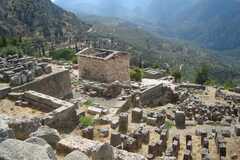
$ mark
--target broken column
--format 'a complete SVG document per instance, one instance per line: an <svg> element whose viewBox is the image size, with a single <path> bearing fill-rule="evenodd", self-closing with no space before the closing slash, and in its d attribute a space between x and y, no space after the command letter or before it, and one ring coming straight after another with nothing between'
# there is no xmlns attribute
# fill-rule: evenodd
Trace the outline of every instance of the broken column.
<svg viewBox="0 0 240 160"><path fill-rule="evenodd" d="M143 117L143 110L139 108L134 108L132 111L132 122L135 123L141 123L141 121Z"/></svg>
<svg viewBox="0 0 240 160"><path fill-rule="evenodd" d="M177 128L180 129L185 129L185 113L182 111L176 111L175 116L175 123Z"/></svg>
<svg viewBox="0 0 240 160"><path fill-rule="evenodd" d="M123 133L127 133L128 129L128 113L120 113L119 118L119 132Z"/></svg>

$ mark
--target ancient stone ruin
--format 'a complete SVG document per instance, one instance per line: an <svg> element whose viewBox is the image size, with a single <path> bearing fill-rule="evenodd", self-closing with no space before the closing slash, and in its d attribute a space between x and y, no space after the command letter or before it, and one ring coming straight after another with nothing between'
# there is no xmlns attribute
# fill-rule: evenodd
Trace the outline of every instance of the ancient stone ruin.
<svg viewBox="0 0 240 160"><path fill-rule="evenodd" d="M40 62L40 63L35 59L31 57L20 57L16 55L12 55L14 56L9 56L6 58L0 58L0 81L7 82L5 83L10 83L10 86L18 86L34 80L36 76L37 77L41 76L44 74L49 74L52 72L52 68L45 62Z"/></svg>
<svg viewBox="0 0 240 160"><path fill-rule="evenodd" d="M127 53L89 48L81 51L77 54L79 59L78 67L68 64L41 59L33 62L35 66L40 66L44 74L37 76L30 81L15 86L9 81L0 84L0 159L7 160L11 159L22 160L36 160L41 159L54 160L156 160L160 159L167 160L192 160L225 159L238 160L240 156L238 150L240 142L240 96L237 90L228 91L208 86L186 83L176 83L173 77L164 75L147 68L148 75L139 82L130 81L129 74L129 58ZM10 57L7 64L20 64L26 67L20 57ZM44 71L46 66L51 66L51 74ZM25 68L18 72L25 73ZM26 63L34 59L29 58ZM0 60L6 62L6 59ZM31 71L36 72L33 68ZM10 71L14 70L15 66Z"/></svg>
<svg viewBox="0 0 240 160"><path fill-rule="evenodd" d="M79 70L79 76L84 79L86 79L103 82L110 82L119 81L123 82L128 81L130 80L129 71L129 56L127 52L124 52L107 50L99 49L87 48L77 53L78 58Z"/></svg>

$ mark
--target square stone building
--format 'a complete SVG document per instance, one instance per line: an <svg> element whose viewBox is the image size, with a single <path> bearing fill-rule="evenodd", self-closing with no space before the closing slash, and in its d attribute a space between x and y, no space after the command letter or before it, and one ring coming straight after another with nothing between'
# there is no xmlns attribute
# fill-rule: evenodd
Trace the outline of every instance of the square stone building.
<svg viewBox="0 0 240 160"><path fill-rule="evenodd" d="M106 83L110 83L115 81L126 82L130 81L129 68L130 64L129 63L129 54L126 52L109 50L99 49L90 48L86 48L76 54L78 58L79 70L79 74L80 78L85 79L97 81Z"/></svg>

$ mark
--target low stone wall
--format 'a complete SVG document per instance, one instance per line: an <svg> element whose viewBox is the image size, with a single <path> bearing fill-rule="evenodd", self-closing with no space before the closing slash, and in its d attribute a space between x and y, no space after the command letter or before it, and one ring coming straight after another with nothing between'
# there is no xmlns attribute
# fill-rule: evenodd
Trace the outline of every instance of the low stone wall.
<svg viewBox="0 0 240 160"><path fill-rule="evenodd" d="M10 91L11 93L11 88L9 87L3 87L1 88L0 89L0 99L1 99L7 96Z"/></svg>
<svg viewBox="0 0 240 160"><path fill-rule="evenodd" d="M218 89L215 94L216 97L218 98L222 98L227 101L233 101L235 103L240 103L240 94L233 92L223 90L219 89Z"/></svg>
<svg viewBox="0 0 240 160"><path fill-rule="evenodd" d="M38 78L31 82L24 84L24 85L12 88L12 91L15 92L22 92L30 90L36 91L41 93L45 94L58 98L71 98L72 96L72 92L71 83L70 74L68 70L63 70L61 71L55 72L48 75L43 76Z"/></svg>
<svg viewBox="0 0 240 160"><path fill-rule="evenodd" d="M83 138L79 136L70 136L66 138L59 141L57 145L57 149L58 153L63 153L67 154L75 150L78 150L84 153L90 157L94 155L94 153L96 150L96 148L104 144L101 143L96 141L95 141ZM139 154L133 153L118 149L114 147L113 146L114 158L114 159L121 160L146 160L143 156Z"/></svg>
<svg viewBox="0 0 240 160"><path fill-rule="evenodd" d="M183 83L181 84L177 87L182 88L190 89L201 90L205 90L206 88L206 86L197 84L187 83Z"/></svg>
<svg viewBox="0 0 240 160"><path fill-rule="evenodd" d="M33 106L43 107L43 109L52 110L43 117L41 118L42 122L42 124L47 125L52 128L54 128L60 130L71 129L75 127L79 120L76 113L77 105L50 96L40 93L33 91L26 91L24 94L24 100L28 101L29 103L35 105Z"/></svg>
<svg viewBox="0 0 240 160"><path fill-rule="evenodd" d="M76 113L77 105L63 100L59 99L40 93L33 91L27 91L23 94L22 98L23 96L24 101L29 102L30 106L33 106L40 110L44 110L46 113L40 116L38 116L34 118L29 118L25 117L16 119L9 117L9 126L14 132L17 138L23 140L29 137L29 134L37 130L41 125L45 125L63 132L67 132L72 129L75 128L79 121L79 118Z"/></svg>
<svg viewBox="0 0 240 160"><path fill-rule="evenodd" d="M141 96L141 102L144 107L145 105L154 107L155 106L164 105L168 103L172 103L176 102L178 98L177 94L174 93L173 89L169 87L162 84L160 84L158 85L153 87L145 90L141 92L140 98Z"/></svg>
<svg viewBox="0 0 240 160"><path fill-rule="evenodd" d="M26 91L23 96L24 100L28 101L29 102L35 106L37 106L47 108L52 111L53 110L58 108L62 106L66 106L71 107L73 104L62 100L57 98L52 97L44 94L33 91Z"/></svg>

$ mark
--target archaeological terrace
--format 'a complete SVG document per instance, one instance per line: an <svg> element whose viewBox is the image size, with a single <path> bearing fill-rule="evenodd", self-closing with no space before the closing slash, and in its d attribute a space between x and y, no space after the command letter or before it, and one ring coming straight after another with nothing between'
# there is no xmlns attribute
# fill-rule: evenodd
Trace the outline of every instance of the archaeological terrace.
<svg viewBox="0 0 240 160"><path fill-rule="evenodd" d="M79 65L76 66L47 58L37 59L30 57L18 57L14 56L1 59L0 108L0 159L7 160L13 159L20 160L36 160L40 159L53 160L161 160L222 160L227 159L238 160L240 156L239 148L240 144L240 94L234 90L230 91L215 87L186 83L176 83L174 78L162 70L148 68L143 71L146 73L141 82L130 81L129 72L129 56L126 52L87 48L77 53Z"/></svg>

